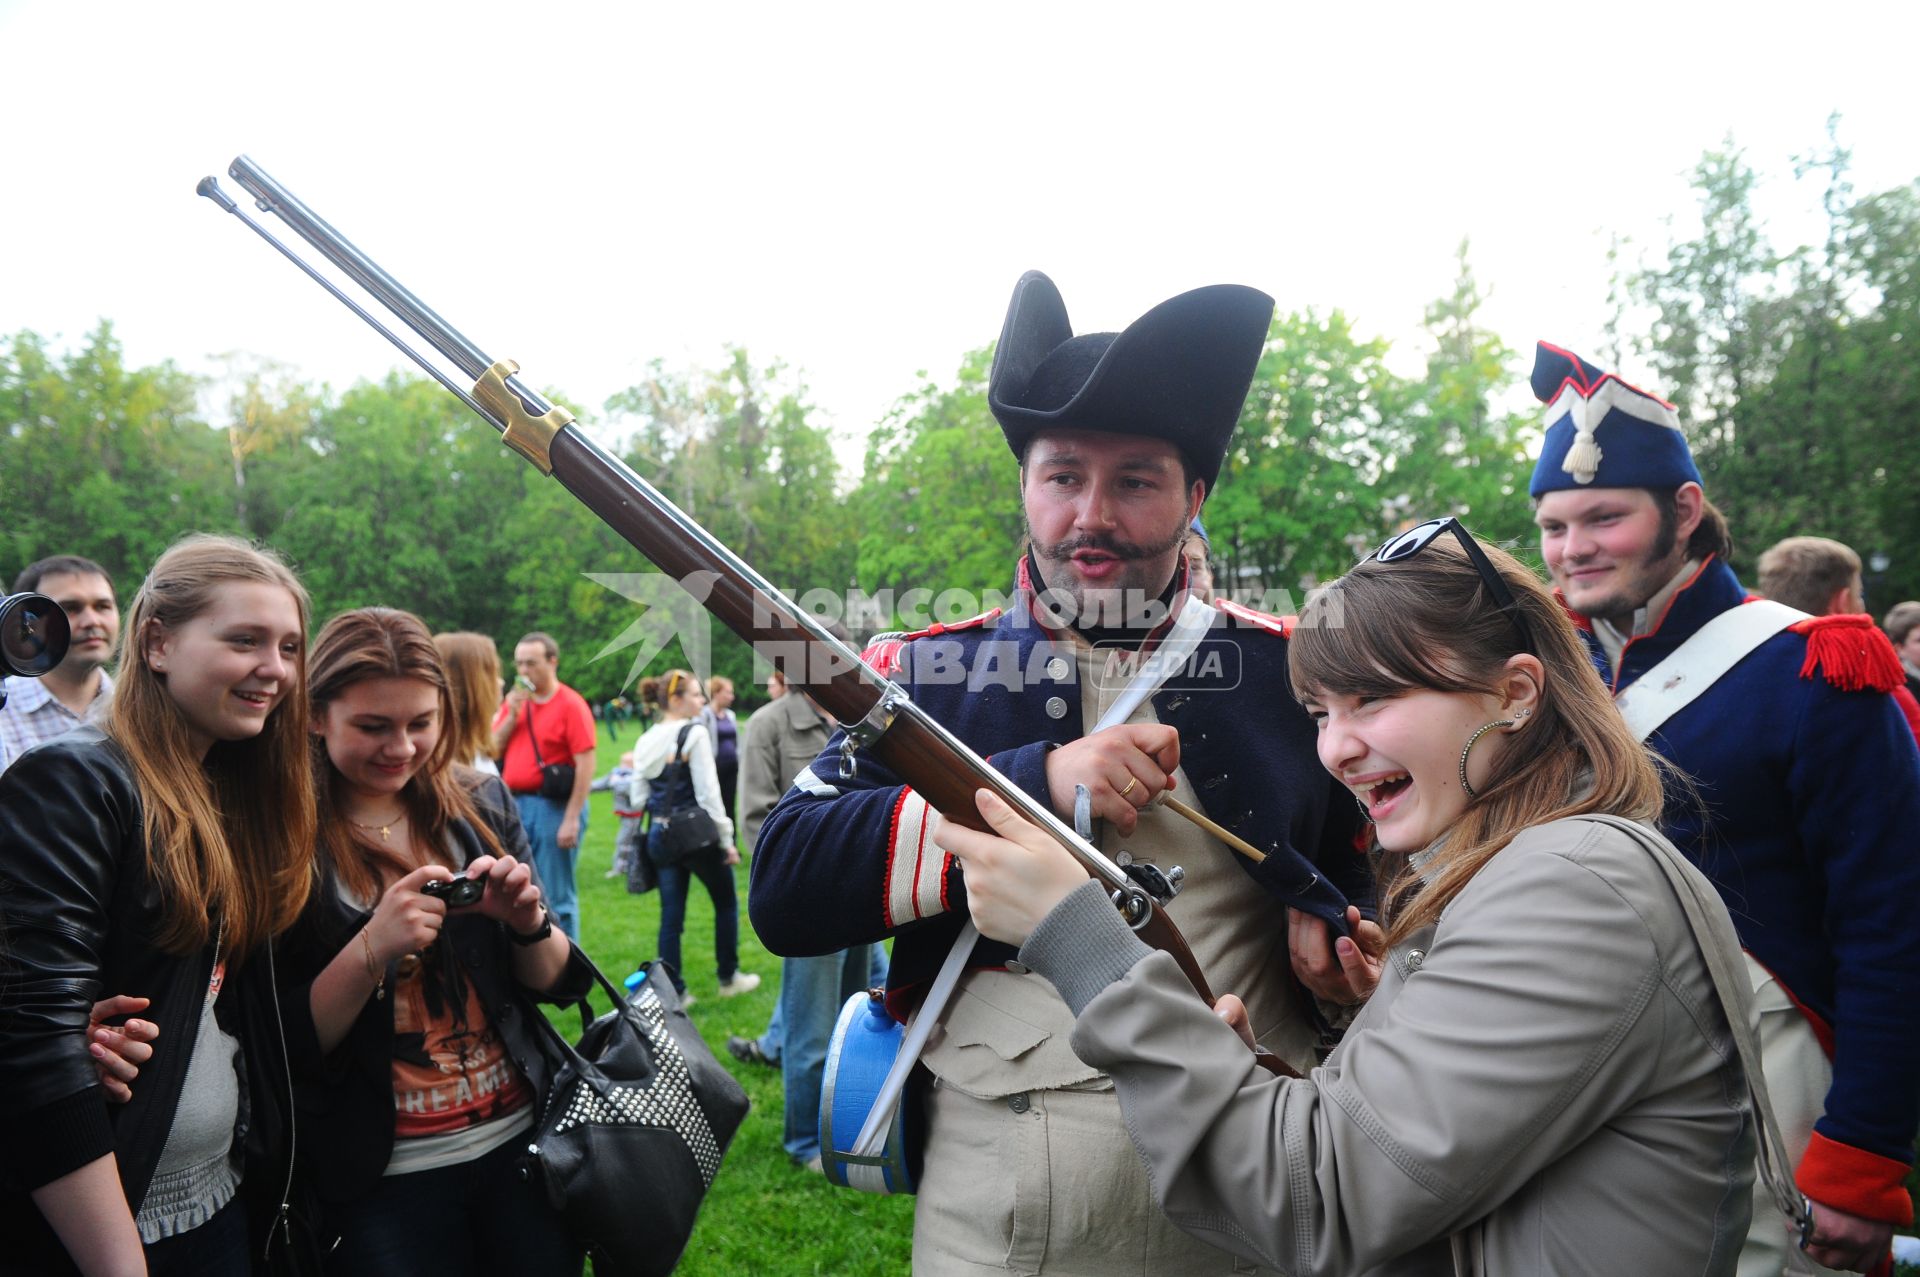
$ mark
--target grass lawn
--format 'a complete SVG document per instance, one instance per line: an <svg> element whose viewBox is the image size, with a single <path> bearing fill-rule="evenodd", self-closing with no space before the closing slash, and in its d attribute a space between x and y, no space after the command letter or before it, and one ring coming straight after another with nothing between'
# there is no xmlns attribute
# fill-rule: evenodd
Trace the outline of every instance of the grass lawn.
<svg viewBox="0 0 1920 1277"><path fill-rule="evenodd" d="M688 988L699 1000L689 1013L718 1058L743 1082L753 1107L728 1150L678 1272L688 1277L736 1277L751 1273L860 1277L909 1273L913 1198L877 1196L829 1186L823 1178L791 1166L782 1147L783 1097L778 1071L736 1062L724 1049L729 1033L753 1036L763 1032L776 1000L781 962L759 944L745 918L746 865L736 869L742 913L740 967L764 977L754 993L724 1000L717 996L713 955L713 913L704 890L693 885L683 946ZM607 879L617 825L607 793L595 793L577 873L584 948L615 982L656 955L659 914L658 893L630 896L622 880ZM603 773L639 733L630 725L613 746L602 728L599 769ZM579 1016L568 1010L550 1017L570 1039L579 1036ZM647 1184L635 1183L632 1192L644 1195Z"/></svg>

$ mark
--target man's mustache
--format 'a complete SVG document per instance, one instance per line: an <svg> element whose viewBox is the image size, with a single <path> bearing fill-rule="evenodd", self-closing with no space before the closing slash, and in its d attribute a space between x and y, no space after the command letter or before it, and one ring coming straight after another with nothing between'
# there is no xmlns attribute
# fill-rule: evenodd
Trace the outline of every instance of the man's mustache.
<svg viewBox="0 0 1920 1277"><path fill-rule="evenodd" d="M1124 560L1139 560L1151 557L1157 552L1152 549L1135 544L1092 535L1084 535L1042 547L1043 557L1055 559L1064 559L1083 550L1096 550Z"/></svg>

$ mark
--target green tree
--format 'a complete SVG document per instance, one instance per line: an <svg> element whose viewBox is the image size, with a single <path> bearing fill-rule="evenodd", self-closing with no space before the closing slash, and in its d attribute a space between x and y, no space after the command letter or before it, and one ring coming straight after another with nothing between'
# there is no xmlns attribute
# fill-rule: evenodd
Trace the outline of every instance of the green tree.
<svg viewBox="0 0 1920 1277"><path fill-rule="evenodd" d="M988 345L965 355L950 387L928 381L899 399L869 435L864 478L850 503L860 531L856 575L861 588L877 596L889 590L897 600L911 591L957 591L976 596L1009 590L1024 539L1017 463L987 405L987 382L994 348Z"/></svg>
<svg viewBox="0 0 1920 1277"><path fill-rule="evenodd" d="M1803 454L1798 436L1783 438L1751 395L1771 381L1778 361L1796 336L1794 306L1784 295L1783 274L1791 259L1773 251L1752 200L1760 177L1730 136L1720 148L1706 153L1692 174L1700 211L1699 237L1671 243L1663 266L1640 276L1640 297L1656 311L1649 357L1661 376L1661 392L1676 404L1710 497L1731 515L1745 513L1732 522L1743 554L1768 524L1785 521L1760 515L1763 495L1796 465Z"/></svg>
<svg viewBox="0 0 1920 1277"><path fill-rule="evenodd" d="M614 431L626 439L626 460L684 511L776 585L795 596L819 587L841 595L854 577L855 547L838 505L839 474L830 431L808 399L805 385L779 362L757 367L745 349L731 346L721 369L670 370L656 360L645 380L611 397L606 405ZM712 668L744 687L756 672L747 645L729 634L716 633ZM614 607L626 618L605 631L607 640L617 636L631 617L631 605L593 585L600 596L579 603L592 611ZM655 669L686 661L676 645L654 662Z"/></svg>
<svg viewBox="0 0 1920 1277"><path fill-rule="evenodd" d="M63 358L50 352L44 339L29 330L15 335L0 353L0 514L0 566L7 578L31 561L54 553L79 553L100 562L121 581L137 581L160 551L185 531L235 529L222 439L196 415L196 380L168 364L129 370L111 324L103 320L79 347Z"/></svg>
<svg viewBox="0 0 1920 1277"><path fill-rule="evenodd" d="M1829 118L1823 145L1795 162L1797 177L1817 180L1826 227L1820 242L1777 254L1766 242L1751 200L1759 178L1731 143L1706 155L1694 172L1702 211L1700 236L1670 247L1665 268L1642 275L1641 292L1659 311L1651 352L1681 413L1710 497L1726 512L1735 535L1734 566L1750 577L1757 554L1782 536L1825 535L1852 545L1868 558L1881 551L1893 566L1873 582L1876 608L1920 588L1920 563L1902 552L1920 541L1920 502L1905 457L1920 393L1906 353L1919 338L1915 265L1920 262L1920 202L1912 185L1856 200L1849 175L1852 156L1839 140L1838 118Z"/></svg>
<svg viewBox="0 0 1920 1277"><path fill-rule="evenodd" d="M1533 416L1500 411L1495 405L1514 383L1513 354L1495 333L1476 322L1486 298L1471 270L1465 239L1456 251L1457 277L1451 294L1430 304L1424 314L1427 338L1433 345L1423 382L1412 388L1413 402L1385 422L1387 454L1379 489L1389 511L1403 519L1456 515L1482 537L1505 542L1524 552L1533 542L1527 483L1531 469L1528 441Z"/></svg>
<svg viewBox="0 0 1920 1277"><path fill-rule="evenodd" d="M1276 315L1214 494L1209 497L1206 512L1213 550L1227 567L1217 586L1282 609L1297 605L1302 590L1341 573L1377 541L1389 515L1378 490L1390 467L1387 431L1412 400L1412 389L1386 367L1387 342L1358 337L1345 313L1306 311Z"/></svg>
<svg viewBox="0 0 1920 1277"><path fill-rule="evenodd" d="M1898 600L1920 598L1920 483L1914 482L1914 422L1920 422L1920 372L1912 353L1920 347L1920 181L1863 198L1850 210L1846 258L1871 306L1861 306L1840 335L1833 379L1844 385L1855 407L1859 436L1854 447L1856 487L1839 513L1854 527L1855 547L1865 556L1882 552L1891 564L1878 581L1870 581L1869 605L1878 613Z"/></svg>

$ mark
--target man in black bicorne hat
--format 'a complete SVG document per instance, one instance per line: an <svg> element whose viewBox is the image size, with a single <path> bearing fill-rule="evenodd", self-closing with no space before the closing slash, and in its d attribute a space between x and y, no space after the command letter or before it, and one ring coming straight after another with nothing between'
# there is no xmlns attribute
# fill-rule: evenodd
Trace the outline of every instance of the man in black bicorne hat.
<svg viewBox="0 0 1920 1277"><path fill-rule="evenodd" d="M1272 299L1248 287L1208 286L1164 301L1121 332L1073 335L1060 294L1044 275L1029 272L1016 287L990 375L989 402L1017 461L1028 539L1011 605L963 623L877 641L868 654L924 707L1036 799L1073 822L1077 789L1086 791L1094 839L1117 862L1181 866L1185 884L1170 908L1215 989L1242 995L1259 1040L1298 1068L1310 1068L1349 991L1327 943L1370 892L1364 860L1353 848L1356 808L1316 761L1314 729L1286 690L1286 621L1228 602L1190 599L1182 545L1217 477L1267 336ZM924 1094L926 1134L915 1227L915 1274L1231 1274L1255 1269L1183 1234L1156 1209L1108 1079L1070 1051L1071 1012L1046 979L1025 972L1011 947L979 940L921 1058L934 1080ZM767 818L754 860L750 907L757 934L777 953L817 953L895 937L887 1006L900 1018L918 1015L929 984L968 915L964 873L939 845L940 814L863 749L847 777L838 734ZM1257 864L1153 802L1168 791L1267 853ZM1287 963L1290 910L1296 938L1310 955L1297 975ZM1145 652L1188 652L1182 662L1144 662Z"/></svg>

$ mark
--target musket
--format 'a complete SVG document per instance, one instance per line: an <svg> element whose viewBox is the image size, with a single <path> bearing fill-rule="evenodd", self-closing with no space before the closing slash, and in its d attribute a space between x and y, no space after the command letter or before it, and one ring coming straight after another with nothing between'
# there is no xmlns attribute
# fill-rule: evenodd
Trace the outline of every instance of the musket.
<svg viewBox="0 0 1920 1277"><path fill-rule="evenodd" d="M520 382L517 363L491 359L250 159L241 155L227 170L263 211L274 215L475 383L469 392L244 211L209 175L196 190L233 214L374 328L503 435L504 443L565 488L658 568L680 581L712 581L704 606L712 616L759 651L807 653L804 669L788 671L789 680L805 689L846 731L842 769L853 767L855 749L867 749L948 820L977 829L988 829L975 807L974 791L989 788L1071 854L1099 882L1143 941L1172 955L1196 990L1211 1005L1214 997L1187 943L1164 910L1176 887L1151 866L1120 867L911 701L902 687L862 662L860 655L792 601L643 478L574 425L572 416Z"/></svg>

